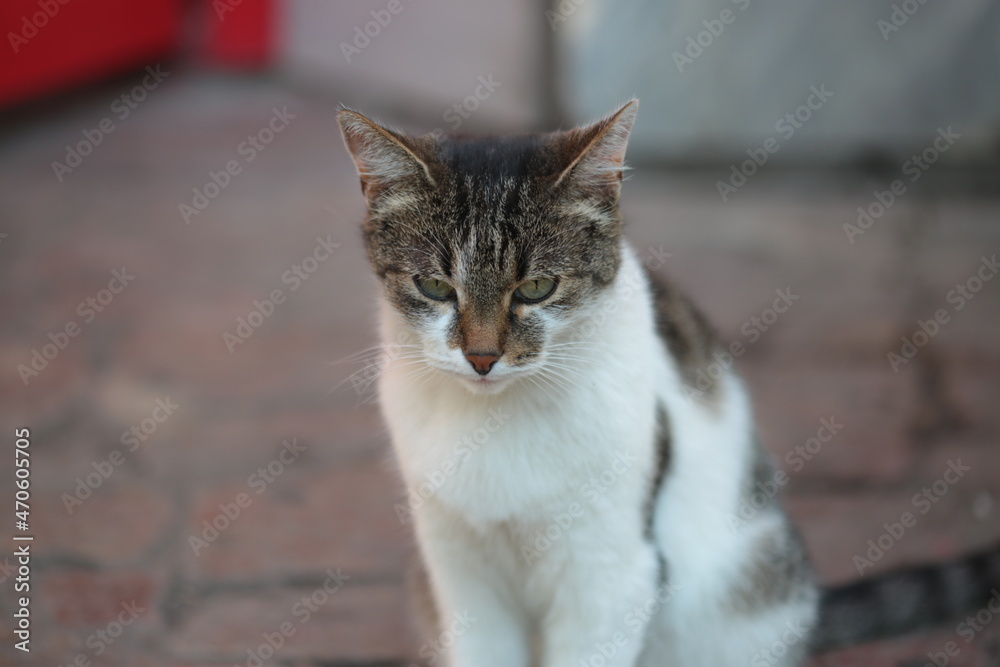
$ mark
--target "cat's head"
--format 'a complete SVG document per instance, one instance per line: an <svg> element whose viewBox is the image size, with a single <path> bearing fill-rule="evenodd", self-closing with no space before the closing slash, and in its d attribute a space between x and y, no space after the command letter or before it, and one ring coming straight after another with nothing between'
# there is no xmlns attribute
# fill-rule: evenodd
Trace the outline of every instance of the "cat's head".
<svg viewBox="0 0 1000 667"><path fill-rule="evenodd" d="M342 109L338 121L357 168L369 212L363 230L370 261L414 346L412 355L436 371L459 378L472 392L497 393L518 378L554 371L573 355L574 328L593 316L594 304L613 281L620 265L621 227L618 204L627 139L636 117L638 100L632 100L612 115L596 123L564 132L507 137L409 136L382 126L354 111Z"/></svg>

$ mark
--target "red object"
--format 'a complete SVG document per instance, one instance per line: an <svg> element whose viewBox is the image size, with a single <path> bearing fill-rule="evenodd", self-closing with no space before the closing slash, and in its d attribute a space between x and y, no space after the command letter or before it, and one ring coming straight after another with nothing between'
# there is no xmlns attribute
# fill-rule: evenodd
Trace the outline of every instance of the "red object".
<svg viewBox="0 0 1000 667"><path fill-rule="evenodd" d="M3 32L3 42L0 46L0 106L7 106L133 68L156 63L176 53L181 36L181 0L1 0L0 5L0 26Z"/></svg>
<svg viewBox="0 0 1000 667"><path fill-rule="evenodd" d="M258 68L267 65L272 55L275 37L275 2L271 0L205 0L208 26L204 54L211 63L241 68Z"/></svg>

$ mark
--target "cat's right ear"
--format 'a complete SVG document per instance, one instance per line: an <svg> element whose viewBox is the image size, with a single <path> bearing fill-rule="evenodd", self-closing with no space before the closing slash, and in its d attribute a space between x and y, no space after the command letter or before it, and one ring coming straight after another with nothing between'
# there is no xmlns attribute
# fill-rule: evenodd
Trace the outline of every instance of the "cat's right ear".
<svg viewBox="0 0 1000 667"><path fill-rule="evenodd" d="M409 185L422 183L432 186L436 185L427 161L419 155L421 148L418 141L383 126L355 111L344 108L339 111L338 120L346 146L352 157L361 181L362 190L369 204L373 203L379 194L385 191L404 188Z"/></svg>
<svg viewBox="0 0 1000 667"><path fill-rule="evenodd" d="M555 185L566 183L575 186L578 191L592 195L609 202L616 203L620 193L623 171L627 168L624 161L628 139L637 115L638 99L633 98L611 115L591 125L574 129L557 135L561 143L564 165Z"/></svg>

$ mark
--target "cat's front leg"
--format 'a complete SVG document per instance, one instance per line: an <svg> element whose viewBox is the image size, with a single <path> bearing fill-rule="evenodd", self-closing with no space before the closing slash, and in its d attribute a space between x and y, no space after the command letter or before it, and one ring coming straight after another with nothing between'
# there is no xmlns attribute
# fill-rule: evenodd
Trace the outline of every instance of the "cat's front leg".
<svg viewBox="0 0 1000 667"><path fill-rule="evenodd" d="M418 535L437 610L439 634L424 644L420 654L428 663L456 667L528 667L531 660L528 624L510 596L510 588L501 577L485 538L466 526L463 521L437 503L430 501L416 514Z"/></svg>
<svg viewBox="0 0 1000 667"><path fill-rule="evenodd" d="M634 667L643 648L650 606L659 604L658 583L661 571L654 549L647 541L629 539L626 544L606 542L599 538L584 540L587 544L574 550L561 566L559 588L547 615L542 640L542 667L579 667L583 666Z"/></svg>

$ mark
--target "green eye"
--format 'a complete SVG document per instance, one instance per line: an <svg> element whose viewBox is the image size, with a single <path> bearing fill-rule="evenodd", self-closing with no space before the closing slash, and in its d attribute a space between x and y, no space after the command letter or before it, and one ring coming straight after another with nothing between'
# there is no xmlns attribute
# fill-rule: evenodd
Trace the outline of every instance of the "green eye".
<svg viewBox="0 0 1000 667"><path fill-rule="evenodd" d="M454 295L455 291L453 287L447 283L436 278L416 276L414 279L415 284L422 293L429 298L440 301L445 301L449 299Z"/></svg>
<svg viewBox="0 0 1000 667"><path fill-rule="evenodd" d="M554 291L557 284L555 280L546 278L527 280L519 286L515 291L515 296L522 301L528 303L532 303L541 301L549 297Z"/></svg>

